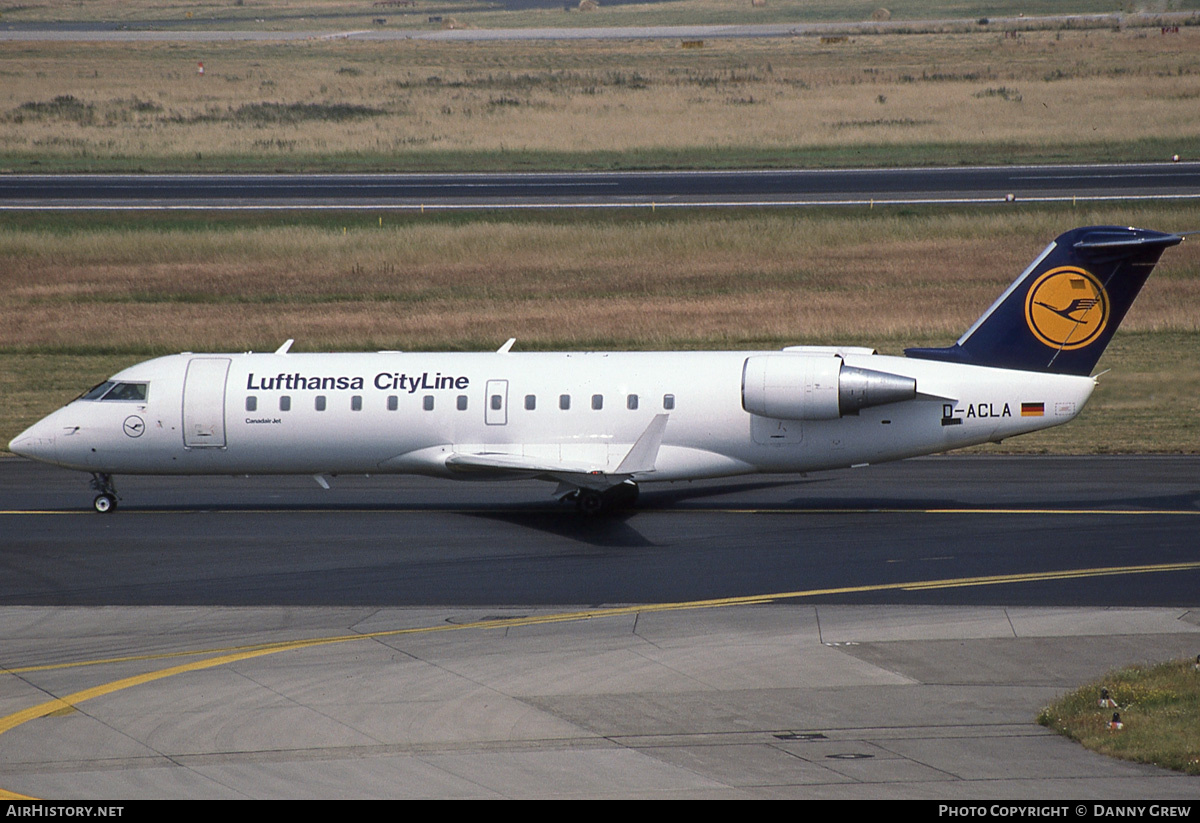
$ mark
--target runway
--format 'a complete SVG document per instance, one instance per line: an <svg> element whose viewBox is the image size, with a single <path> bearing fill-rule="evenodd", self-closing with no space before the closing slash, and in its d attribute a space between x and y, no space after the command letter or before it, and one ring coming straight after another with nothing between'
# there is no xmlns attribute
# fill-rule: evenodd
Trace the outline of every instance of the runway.
<svg viewBox="0 0 1200 823"><path fill-rule="evenodd" d="M417 209L611 207L698 207L1004 203L1009 201L1096 201L1114 199L1194 199L1200 197L1200 162L1140 164L812 170L794 169L751 171L406 174L216 175L0 175L0 209L341 209Z"/></svg>
<svg viewBox="0 0 1200 823"><path fill-rule="evenodd" d="M123 506L109 516L92 513L84 476L13 459L0 463L0 797L657 797L1194 798L1194 779L1089 755L1031 722L1038 709L1061 691L1122 664L1194 655L1200 643L1195 596L1200 578L1200 457L941 457L828 474L647 487L637 513L592 521L547 501L545 483L470 484L387 477L335 478L328 493L304 478L117 478Z"/></svg>

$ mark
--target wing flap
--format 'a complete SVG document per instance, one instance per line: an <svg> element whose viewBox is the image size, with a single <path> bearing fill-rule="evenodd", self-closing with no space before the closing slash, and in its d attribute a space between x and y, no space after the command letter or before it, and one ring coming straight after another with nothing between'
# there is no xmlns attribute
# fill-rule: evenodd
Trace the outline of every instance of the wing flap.
<svg viewBox="0 0 1200 823"><path fill-rule="evenodd" d="M517 454L480 452L476 453L455 452L446 459L445 465L453 470L467 472L492 472L509 473L516 472L538 474L567 473L602 474L604 467L571 461L554 461Z"/></svg>

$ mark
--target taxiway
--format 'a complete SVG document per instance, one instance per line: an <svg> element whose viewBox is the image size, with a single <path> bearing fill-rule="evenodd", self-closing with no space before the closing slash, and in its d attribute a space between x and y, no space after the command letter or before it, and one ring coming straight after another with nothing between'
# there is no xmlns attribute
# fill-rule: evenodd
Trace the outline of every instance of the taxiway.
<svg viewBox="0 0 1200 823"><path fill-rule="evenodd" d="M411 478L338 478L329 493L295 478L122 478L123 508L107 516L91 513L83 477L13 459L0 462L0 797L468 797L1195 798L1195 779L1090 754L1033 723L1038 709L1064 691L1119 665L1195 655L1200 643L1195 594L1199 580L1200 457L942 458L801 478L649 488L638 513L590 522L544 501L542 484L447 484Z"/></svg>

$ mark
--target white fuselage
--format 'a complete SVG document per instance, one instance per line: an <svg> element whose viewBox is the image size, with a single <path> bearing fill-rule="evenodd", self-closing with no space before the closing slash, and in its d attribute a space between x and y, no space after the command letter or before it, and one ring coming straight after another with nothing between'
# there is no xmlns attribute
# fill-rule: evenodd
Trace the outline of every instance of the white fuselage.
<svg viewBox="0 0 1200 823"><path fill-rule="evenodd" d="M471 353L183 354L159 358L125 369L111 380L146 384L145 399L77 399L13 439L13 451L61 466L104 474L265 474L412 473L468 478L446 462L453 455L509 455L536 462L612 473L657 415L668 415L652 470L638 472L635 480L676 480L766 472L809 471L888 461L1002 439L1070 421L1083 408L1095 384L1091 377L1007 370L847 351L840 355L845 365L916 380L916 398L877 406L832 419L784 419L752 414L743 407L743 378L748 356L835 358L831 352Z"/></svg>

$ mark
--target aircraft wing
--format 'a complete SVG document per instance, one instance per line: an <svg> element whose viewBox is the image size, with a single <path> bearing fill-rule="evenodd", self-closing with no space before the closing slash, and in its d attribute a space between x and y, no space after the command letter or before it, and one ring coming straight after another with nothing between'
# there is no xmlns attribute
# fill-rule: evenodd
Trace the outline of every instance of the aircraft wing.
<svg viewBox="0 0 1200 823"><path fill-rule="evenodd" d="M465 473L495 473L556 474L560 473L583 474L604 474L604 467L582 462L545 460L516 454L491 452L474 452L470 453L456 452L446 458L445 464L453 470Z"/></svg>
<svg viewBox="0 0 1200 823"><path fill-rule="evenodd" d="M574 486L603 489L619 484L637 474L653 473L669 414L658 414L615 468L611 469L608 464L563 460L554 460L504 452L455 452L445 459L445 465L454 471L484 475L520 475L551 478Z"/></svg>

